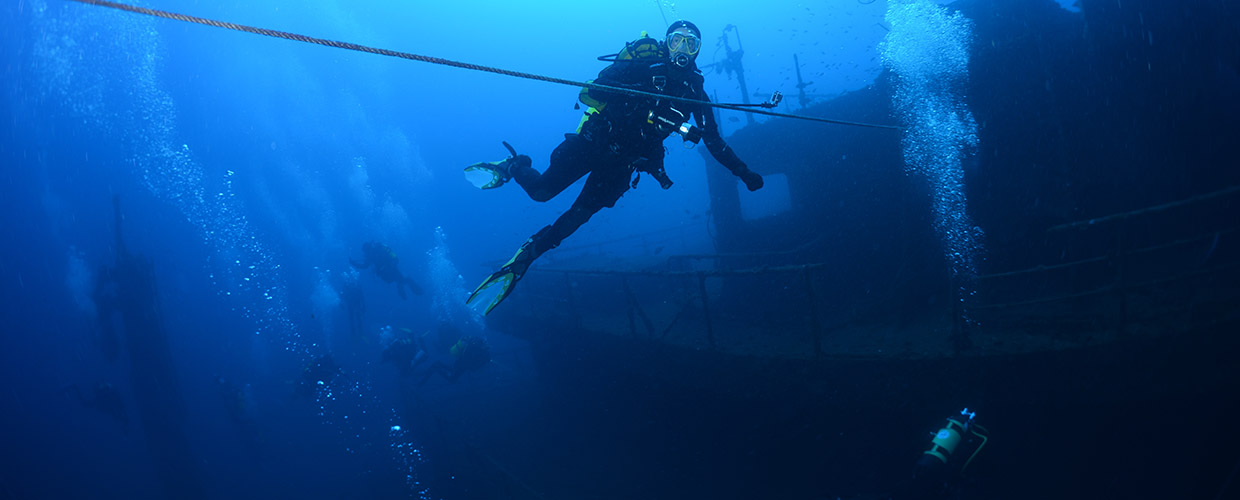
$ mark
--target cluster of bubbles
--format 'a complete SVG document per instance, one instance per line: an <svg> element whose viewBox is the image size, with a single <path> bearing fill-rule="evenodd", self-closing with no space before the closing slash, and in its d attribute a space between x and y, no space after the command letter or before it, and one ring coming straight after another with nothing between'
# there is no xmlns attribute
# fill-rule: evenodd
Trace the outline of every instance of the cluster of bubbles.
<svg viewBox="0 0 1240 500"><path fill-rule="evenodd" d="M659 6L661 11L669 22L674 20L683 19L680 15L673 1L669 0L655 0L656 4Z"/></svg>
<svg viewBox="0 0 1240 500"><path fill-rule="evenodd" d="M973 295L977 260L982 251L982 232L972 221L967 212L968 201L965 194L963 162L978 146L977 125L965 102L964 90L968 77L969 50L972 40L972 23L959 12L952 12L930 0L892 0L885 18L891 29L880 47L883 63L895 74L894 106L907 128L902 142L906 173L925 179L931 192L935 227L941 241L962 301Z"/></svg>
<svg viewBox="0 0 1240 500"><path fill-rule="evenodd" d="M39 100L53 103L110 140L129 155L127 174L134 175L151 194L172 206L197 230L203 245L210 249L209 277L219 294L229 297L234 309L256 325L254 334L274 339L305 363L322 350L317 344L305 342L290 317L281 266L250 224L245 207L232 188L236 171L212 172L197 161L189 146L178 139L175 101L160 85L161 47L156 21L142 16L67 2L49 3L45 0L30 0L33 41L31 63L42 93ZM349 439L348 452L377 443L388 443L412 490L420 498L429 498L414 472L423 459L419 450L399 428L399 418L394 409L384 407L369 386L354 374L345 382L319 384L314 393L320 418ZM70 287L77 294L90 274L80 256L70 255ZM314 299L326 303L337 297L323 272ZM388 200L378 210L397 226L407 215ZM209 193L205 181L218 174L220 188ZM359 178L350 181L366 183L364 165ZM372 417L382 413L382 423Z"/></svg>
<svg viewBox="0 0 1240 500"><path fill-rule="evenodd" d="M162 65L160 35L152 18L61 1L53 5L43 0L31 1L32 23L36 27L31 62L42 94L38 96L42 101L54 101L126 152L129 157L127 166L151 194L175 207L190 224L197 228L203 244L212 250L213 270L210 277L220 294L236 298L234 307L257 325L256 333L278 332L285 341L287 351L305 351L299 342L295 324L288 320L286 298L278 285L279 265L255 234L232 187L234 170L219 171L221 189L213 194L206 191L204 180L210 175L194 157L189 145L177 140L175 102L160 85L159 72Z"/></svg>
<svg viewBox="0 0 1240 500"><path fill-rule="evenodd" d="M328 269L321 269L316 267L317 277L316 283L310 297L310 301L313 312L313 317L319 322L319 326L324 336L330 343L334 337L334 325L341 302L341 296L332 283L332 271Z"/></svg>
<svg viewBox="0 0 1240 500"><path fill-rule="evenodd" d="M352 159L347 178L349 190L354 195L354 200L361 208L368 223L368 231L373 232L379 240L387 242L399 241L409 233L412 223L407 210L389 195L377 196L370 184L369 166L365 157L358 156ZM415 174L407 173L406 177L413 178Z"/></svg>
<svg viewBox="0 0 1240 500"><path fill-rule="evenodd" d="M435 241L434 247L427 252L430 276L434 291L433 302L433 309L438 315L440 320L463 326L472 333L478 333L485 329L483 318L476 310L465 305L462 298L467 296L470 291L466 286L464 279L449 256L447 238L442 227L436 227L434 235Z"/></svg>
<svg viewBox="0 0 1240 500"><path fill-rule="evenodd" d="M319 381L315 389L315 398L318 416L341 436L346 438L345 443L347 453L354 454L369 447L374 442L383 440L366 439L379 430L371 421L377 401L368 383L347 375L342 375L339 380L327 381Z"/></svg>
<svg viewBox="0 0 1240 500"><path fill-rule="evenodd" d="M412 495L421 500L432 500L429 489L423 482L419 474L427 460L423 456L421 448L404 429L401 416L397 410L383 402L365 377L366 373L343 369L338 375L329 380L315 381L312 387L316 413L322 423L341 438L345 451L351 455L364 455L376 452L376 443L386 443L386 450L395 467L401 474ZM380 332L380 338L392 337L391 327L385 327ZM318 344L311 344L310 349L318 349Z"/></svg>
<svg viewBox="0 0 1240 500"><path fill-rule="evenodd" d="M393 409L390 419L393 423L389 426L388 437L390 451L399 469L405 472L404 479L411 492L415 494L419 500L430 500L429 488L424 485L416 473L425 461L421 448L410 440L405 429L400 424L395 411Z"/></svg>

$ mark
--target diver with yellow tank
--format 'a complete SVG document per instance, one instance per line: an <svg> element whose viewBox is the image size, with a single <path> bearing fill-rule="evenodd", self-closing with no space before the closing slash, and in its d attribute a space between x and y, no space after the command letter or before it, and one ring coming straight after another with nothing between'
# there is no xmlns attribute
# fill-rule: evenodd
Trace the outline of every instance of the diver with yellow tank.
<svg viewBox="0 0 1240 500"><path fill-rule="evenodd" d="M438 374L450 383L456 383L464 374L477 371L491 362L491 352L489 342L483 336L463 334L456 326L448 322L441 322L436 333L428 332L419 335L406 328L394 329L390 326L385 326L380 333L381 342L386 346L382 353L382 362L394 365L402 377L413 375L423 363L431 360L430 366L415 378L419 387L427 383L433 375Z"/></svg>
<svg viewBox="0 0 1240 500"><path fill-rule="evenodd" d="M976 413L966 408L959 413L948 417L944 426L933 434L929 448L923 452L915 467L913 477L897 494L892 496L892 500L934 500L956 498L959 492L960 481L964 478L965 471L988 441L989 433L985 428L975 422Z"/></svg>
<svg viewBox="0 0 1240 500"><path fill-rule="evenodd" d="M638 96L615 91L590 88L581 90L580 101L589 107L576 133L565 134L565 139L552 153L549 166L541 174L531 166L530 156L520 155L505 142L511 156L503 161L473 164L465 169L466 177L480 189L497 188L513 178L533 200L545 203L585 176L585 186L569 210L528 239L502 268L488 277L470 296L466 303L478 306L485 315L506 298L536 258L557 246L603 207L611 207L633 185L641 171L650 174L665 190L673 184L664 171L664 140L676 132L690 142L704 141L711 155L742 181L751 192L764 186L762 176L751 170L722 139L713 111L701 104ZM703 87L704 78L695 61L702 47L701 32L693 23L682 20L670 24L663 42L645 35L627 44L620 53L598 58L613 64L602 70L594 83L677 98L710 101ZM696 125L689 125L691 114Z"/></svg>
<svg viewBox="0 0 1240 500"><path fill-rule="evenodd" d="M484 337L465 335L449 348L448 354L452 360L450 365L442 361L435 361L426 372L422 375L417 384L419 387L426 384L433 375L440 374L448 383L455 383L466 373L475 372L491 363L490 345Z"/></svg>

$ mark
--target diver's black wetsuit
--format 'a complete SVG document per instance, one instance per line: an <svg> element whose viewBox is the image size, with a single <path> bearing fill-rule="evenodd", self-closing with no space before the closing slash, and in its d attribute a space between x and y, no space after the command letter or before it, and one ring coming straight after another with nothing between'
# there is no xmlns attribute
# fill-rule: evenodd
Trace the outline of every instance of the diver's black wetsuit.
<svg viewBox="0 0 1240 500"><path fill-rule="evenodd" d="M651 111L664 112L670 106L693 116L701 130L705 144L713 157L739 177L748 174L756 178L721 137L713 111L706 106L662 101L655 103L653 99L591 89L588 96L606 104L600 113L593 114L577 134L566 134L566 138L552 153L549 167L541 174L527 164L519 164L512 169L512 176L534 201L548 201L588 173L586 185L570 209L550 225L543 228L531 238L531 260L556 247L603 207L612 207L629 188L633 173L640 170L659 176L663 171L664 149L662 143L674 130L660 130L647 121ZM670 63L665 55L652 58L618 60L603 70L595 83L705 101L709 100L703 88L704 77L694 64L682 69Z"/></svg>

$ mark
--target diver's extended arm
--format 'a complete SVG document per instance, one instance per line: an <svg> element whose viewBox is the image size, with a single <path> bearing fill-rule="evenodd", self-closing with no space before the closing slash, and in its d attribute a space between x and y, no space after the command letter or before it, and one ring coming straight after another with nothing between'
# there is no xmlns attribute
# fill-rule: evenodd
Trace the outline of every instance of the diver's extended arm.
<svg viewBox="0 0 1240 500"><path fill-rule="evenodd" d="M703 141L711 154L717 161L742 180L750 191L755 191L765 185L761 175L754 172L738 157L733 149L722 138L715 116L714 108L702 105L694 113L697 123L702 129ZM703 100L709 101L704 91L697 93Z"/></svg>

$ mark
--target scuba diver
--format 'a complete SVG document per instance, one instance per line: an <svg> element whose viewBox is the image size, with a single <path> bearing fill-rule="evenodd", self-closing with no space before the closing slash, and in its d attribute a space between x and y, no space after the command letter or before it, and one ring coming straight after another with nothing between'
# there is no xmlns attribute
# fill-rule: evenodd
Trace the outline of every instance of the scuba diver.
<svg viewBox="0 0 1240 500"><path fill-rule="evenodd" d="M461 340L464 335L456 325L448 321L441 321L437 329L431 346L438 352L446 353Z"/></svg>
<svg viewBox="0 0 1240 500"><path fill-rule="evenodd" d="M382 354L382 362L393 364L403 376L411 374L430 357L439 357L454 356L464 349L454 350L463 338L459 328L447 321L442 321L432 337L431 331L416 336L409 328L394 329L390 326L385 326L381 331L380 336L386 346ZM440 362L439 365L449 372L446 365ZM489 361L489 349L486 349L487 355ZM438 369L432 368L432 373ZM423 377L428 378L429 374Z"/></svg>
<svg viewBox="0 0 1240 500"><path fill-rule="evenodd" d="M896 500L938 500L960 498L960 483L968 466L988 441L989 431L974 422L976 412L971 412L966 408L958 414L948 417L946 423L941 429L934 433L930 447L924 451L916 465L912 478L891 499Z"/></svg>
<svg viewBox="0 0 1240 500"><path fill-rule="evenodd" d="M365 269L373 265L375 274L386 283L395 283L401 300L406 298L405 287L409 288L415 295L423 295L423 289L415 282L401 273L398 264L398 258L393 250L386 245L373 240L364 243L362 247L363 253L363 260L360 264L350 257L349 261L352 266L359 270Z"/></svg>
<svg viewBox="0 0 1240 500"><path fill-rule="evenodd" d="M84 395L77 384L70 384L61 389L64 394L73 396L80 403L83 408L90 408L110 417L118 423L127 434L129 426L129 420L123 399L118 389L108 383L98 383L93 386L93 394L89 399Z"/></svg>
<svg viewBox="0 0 1240 500"><path fill-rule="evenodd" d="M329 354L325 354L314 359L303 369L301 377L297 382L298 386L294 394L308 398L313 397L317 388L330 386L334 379L344 373Z"/></svg>
<svg viewBox="0 0 1240 500"><path fill-rule="evenodd" d="M403 376L410 374L426 357L426 349L421 336L414 336L410 329L400 328L402 336L393 340L382 352L382 362L394 365ZM391 327L385 327L385 331L390 331Z"/></svg>
<svg viewBox="0 0 1240 500"><path fill-rule="evenodd" d="M449 354L455 358L451 367L441 361L435 361L417 383L419 387L423 385L435 374L440 374L450 383L455 383L463 375L468 372L475 371L485 366L491 361L489 344L484 338L468 335L463 337L449 349Z"/></svg>
<svg viewBox="0 0 1240 500"><path fill-rule="evenodd" d="M618 91L587 88L580 92L580 101L589 107L576 133L565 134L565 139L551 154L549 166L541 174L533 168L530 156L520 155L505 142L511 156L503 161L473 164L465 169L466 178L482 189L497 188L513 178L535 202L549 201L588 173L586 184L569 210L528 239L502 268L488 277L469 297L466 304L483 306L485 315L509 295L535 259L557 246L603 207L612 207L627 190L636 184L641 172L649 173L665 190L673 184L664 171L664 140L674 132L695 143L703 139L711 155L754 191L764 186L762 176L751 170L722 139L713 110L703 104L637 96ZM700 101L710 101L703 88L704 78L695 61L701 49L701 32L693 23L682 20L671 23L662 42L644 34L618 54L598 58L613 63L600 72L595 84ZM689 124L690 114L695 118L696 127Z"/></svg>

